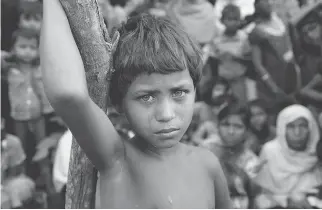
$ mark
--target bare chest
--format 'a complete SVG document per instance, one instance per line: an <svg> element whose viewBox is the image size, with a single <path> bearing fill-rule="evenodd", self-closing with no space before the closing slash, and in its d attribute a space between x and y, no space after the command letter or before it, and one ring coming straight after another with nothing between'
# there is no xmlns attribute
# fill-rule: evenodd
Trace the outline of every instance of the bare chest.
<svg viewBox="0 0 322 210"><path fill-rule="evenodd" d="M214 199L215 198L213 181L205 169L200 166L192 164L182 164L181 166L173 167L166 165L143 164L141 163L124 168L119 176L101 177L101 207L106 208L160 208L169 209L174 208L178 209L187 208L191 209L192 208L212 208L215 206Z"/></svg>

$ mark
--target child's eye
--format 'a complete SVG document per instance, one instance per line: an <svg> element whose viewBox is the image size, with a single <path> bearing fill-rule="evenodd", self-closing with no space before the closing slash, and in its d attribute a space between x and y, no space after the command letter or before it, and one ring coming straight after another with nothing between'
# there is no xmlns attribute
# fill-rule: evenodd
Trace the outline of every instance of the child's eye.
<svg viewBox="0 0 322 210"><path fill-rule="evenodd" d="M173 97L178 98L180 98L184 96L189 92L187 91L182 90L179 90L175 91L173 94L172 93Z"/></svg>
<svg viewBox="0 0 322 210"><path fill-rule="evenodd" d="M150 102L148 103L153 102L154 98L152 95L143 95L145 96L141 96L140 99L141 100L145 102Z"/></svg>

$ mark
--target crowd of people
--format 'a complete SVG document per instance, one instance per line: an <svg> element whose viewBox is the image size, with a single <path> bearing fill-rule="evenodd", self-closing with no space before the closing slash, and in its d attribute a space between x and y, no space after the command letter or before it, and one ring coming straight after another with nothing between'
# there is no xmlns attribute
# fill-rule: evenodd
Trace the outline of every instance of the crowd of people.
<svg viewBox="0 0 322 210"><path fill-rule="evenodd" d="M185 144L206 148L217 156L224 172L234 208L322 208L322 143L321 139L322 117L322 1L292 1L297 7L296 14L275 12L270 0L253 0L251 14L245 14L243 6L232 0L180 0L176 1L156 0L99 0L100 9L110 32L116 27L122 29L127 18L144 13L149 13L160 18L167 18L176 23L193 38L200 48L203 63L201 80L197 85L197 94L192 121L181 142ZM72 138L72 134L60 117L56 115L45 94L39 58L39 44L42 16L42 0L2 0L1 99L1 208L63 208ZM135 134L126 118L110 106L107 111L108 116L120 134L130 140Z"/></svg>

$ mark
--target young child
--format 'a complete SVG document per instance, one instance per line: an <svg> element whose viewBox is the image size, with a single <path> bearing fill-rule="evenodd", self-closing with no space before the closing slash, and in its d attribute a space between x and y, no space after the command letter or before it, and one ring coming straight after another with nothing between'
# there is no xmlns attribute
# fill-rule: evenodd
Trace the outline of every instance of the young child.
<svg viewBox="0 0 322 210"><path fill-rule="evenodd" d="M21 1L20 4L20 14L21 12L19 19L19 28L29 29L34 30L38 32L40 31L42 18L42 6L40 2L38 1Z"/></svg>
<svg viewBox="0 0 322 210"><path fill-rule="evenodd" d="M100 172L100 195L102 208L230 208L230 201L226 181L219 163L215 156L205 150L179 143L191 121L195 96L195 87L199 77L201 57L197 46L193 43L185 32L168 20L156 18L150 15L142 15L130 19L120 30L120 40L113 57L114 71L111 78L110 93L111 102L126 116L135 133L135 137L130 140L122 139L104 112L90 98L87 89L83 64L63 9L57 0L44 1L44 24L42 30L42 48L41 58L43 66L43 73L47 95L56 112L61 116L91 161Z"/></svg>
<svg viewBox="0 0 322 210"><path fill-rule="evenodd" d="M257 99L250 102L249 102L248 106L250 117L250 130L253 138L251 138L249 142L248 141L250 147L255 154L259 155L260 152L263 145L267 142L273 139L276 135L276 131L271 122L270 116L269 115L269 111L266 105L261 99Z"/></svg>
<svg viewBox="0 0 322 210"><path fill-rule="evenodd" d="M249 208L251 204L252 193L250 189L250 181L257 173L261 166L259 159L250 149L246 147L247 138L248 138L249 117L247 109L235 103L228 105L221 110L218 115L218 134L216 135L209 136L201 146L206 147L214 153L219 159L223 167L228 183L233 202L233 208Z"/></svg>
<svg viewBox="0 0 322 210"><path fill-rule="evenodd" d="M211 51L210 55L216 57L219 61L219 70L218 72L219 76L224 78L228 80L231 86L234 96L242 103L246 103L248 98L247 93L246 78L245 76L247 68L247 60L246 58L247 54L250 54L250 47L248 43L248 39L247 35L244 31L238 30L241 23L241 15L240 10L238 6L231 4L227 4L223 10L221 20L224 26L225 26L225 30L220 35L216 36L213 42Z"/></svg>
<svg viewBox="0 0 322 210"><path fill-rule="evenodd" d="M1 118L1 188L2 192L1 199L7 197L9 201L10 208L14 208L23 207L24 203L31 199L35 190L35 183L29 177L25 176L24 171L24 162L26 158L25 154L22 147L21 143L17 137L10 134L6 133L5 127L5 123L3 118ZM0 207L4 208L3 206Z"/></svg>
<svg viewBox="0 0 322 210"><path fill-rule="evenodd" d="M228 81L222 78L219 78L215 81L213 81L209 89L204 96L204 102L196 102L195 105L193 119L198 125L191 137L192 142L196 145L203 143L207 139L213 134L217 135L217 130L218 114L222 108L226 106L231 103L236 102L236 99L232 96L230 87Z"/></svg>
<svg viewBox="0 0 322 210"><path fill-rule="evenodd" d="M39 142L45 135L45 130L44 119L42 115L42 109L41 96L38 90L37 85L39 78L39 68L37 61L39 57L38 48L39 37L36 31L24 29L20 29L15 32L14 39L13 53L15 58L15 66L10 69L8 73L9 91L9 96L11 108L11 116L14 120L14 124L16 134L22 142L24 148L28 158L32 156L27 148L31 148L30 145L34 143L28 139L29 134L32 133L36 142Z"/></svg>

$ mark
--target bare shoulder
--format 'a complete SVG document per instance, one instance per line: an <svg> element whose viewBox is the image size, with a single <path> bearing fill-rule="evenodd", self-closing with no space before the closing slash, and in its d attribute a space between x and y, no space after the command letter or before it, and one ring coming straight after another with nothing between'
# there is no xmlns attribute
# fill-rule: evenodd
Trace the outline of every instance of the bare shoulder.
<svg viewBox="0 0 322 210"><path fill-rule="evenodd" d="M221 169L221 167L218 159L217 156L207 149L205 148L188 145L184 145L186 152L189 152L195 154L195 158L208 169L211 174L215 174L218 169Z"/></svg>

